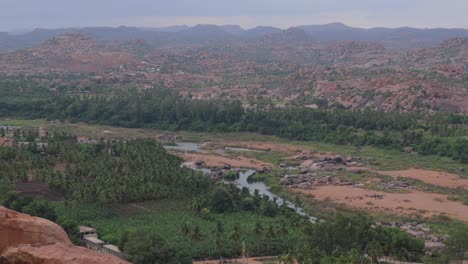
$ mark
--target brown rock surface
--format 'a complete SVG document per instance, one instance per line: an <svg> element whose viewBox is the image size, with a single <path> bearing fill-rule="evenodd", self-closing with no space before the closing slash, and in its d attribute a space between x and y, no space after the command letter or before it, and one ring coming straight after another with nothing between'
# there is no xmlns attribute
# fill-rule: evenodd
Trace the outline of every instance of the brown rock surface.
<svg viewBox="0 0 468 264"><path fill-rule="evenodd" d="M0 264L66 264L70 263L75 264L128 264L128 262L112 255L102 253L90 250L83 247L74 246L71 242L66 233L60 226L50 221L45 219L24 214L0 206Z"/></svg>
<svg viewBox="0 0 468 264"><path fill-rule="evenodd" d="M68 244L72 244L66 233L60 226L48 220L20 213L0 206L0 254L8 248L24 244L33 244L56 243L58 242Z"/></svg>
<svg viewBox="0 0 468 264"><path fill-rule="evenodd" d="M78 264L128 264L128 262L112 255L101 253L84 248L62 243L51 243L53 244L33 245L21 245L17 247L8 249L0 258L0 264Z"/></svg>

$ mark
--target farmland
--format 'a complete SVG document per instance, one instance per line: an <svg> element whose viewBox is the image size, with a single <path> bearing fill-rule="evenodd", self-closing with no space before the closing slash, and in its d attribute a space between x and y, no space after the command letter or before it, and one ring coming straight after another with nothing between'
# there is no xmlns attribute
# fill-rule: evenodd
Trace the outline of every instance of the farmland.
<svg viewBox="0 0 468 264"><path fill-rule="evenodd" d="M111 205L104 210L98 207L68 207L58 204L57 209L59 214L83 223L87 223L97 228L100 235L104 240L117 244L124 232L139 230L146 232L155 232L165 239L170 245L179 251L190 251L194 258L205 258L214 257L216 253L216 246L213 241L217 222L223 222L225 231L222 238L223 242L223 256L234 256L236 244L230 237L236 224L240 225L242 239L246 244L248 254L254 256L265 254L276 254L281 253L283 249L289 248L288 241L296 241L301 236L300 232L289 227L283 227L288 219L281 217L274 218L243 212L239 212L220 214L213 214L211 219L205 219L193 213L189 208L190 200L163 200L152 202L145 202L133 204ZM190 228L199 227L201 235L200 240L193 241L191 235L185 236L182 231L183 224L188 224ZM258 223L265 229L259 233L255 233L255 227ZM274 231L273 237L269 237L266 232L271 226Z"/></svg>

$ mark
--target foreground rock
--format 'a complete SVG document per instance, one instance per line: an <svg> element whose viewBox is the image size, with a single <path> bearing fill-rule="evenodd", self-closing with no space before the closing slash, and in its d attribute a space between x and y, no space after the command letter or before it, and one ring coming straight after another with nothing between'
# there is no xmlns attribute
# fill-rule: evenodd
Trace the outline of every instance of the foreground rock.
<svg viewBox="0 0 468 264"><path fill-rule="evenodd" d="M56 224L43 218L34 217L11 210L4 207L0 206L0 254L8 248L24 244L35 244L56 243L58 242L71 245L72 244L64 230Z"/></svg>
<svg viewBox="0 0 468 264"><path fill-rule="evenodd" d="M66 233L59 225L45 219L24 214L0 206L0 264L66 264L70 263L77 264L126 264L130 263L111 255L89 250L83 247L74 246L71 242Z"/></svg>
<svg viewBox="0 0 468 264"><path fill-rule="evenodd" d="M107 254L105 254L90 250L85 248L63 243L52 243L54 244L31 245L21 245L7 249L0 258L0 264L59 264L66 264L70 263L75 264L127 264L129 263L117 257Z"/></svg>

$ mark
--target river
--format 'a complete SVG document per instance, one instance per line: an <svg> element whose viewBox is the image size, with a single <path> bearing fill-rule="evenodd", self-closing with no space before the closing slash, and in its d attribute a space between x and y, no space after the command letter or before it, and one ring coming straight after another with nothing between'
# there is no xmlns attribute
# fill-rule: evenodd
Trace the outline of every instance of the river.
<svg viewBox="0 0 468 264"><path fill-rule="evenodd" d="M259 194L268 196L272 200L276 199L276 204L281 205L284 203L290 208L294 210L297 213L302 216L308 217L311 222L316 222L317 218L309 215L301 208L296 206L291 202L280 197L269 190L268 186L261 182L248 182L248 178L257 172L254 170L240 170L239 173L239 179L235 181L236 186L240 189L244 187L248 188L252 195L258 189ZM200 144L196 143L188 142L177 142L175 146L163 146L169 150L188 151L192 151L196 152L200 150ZM196 170L202 171L206 174L210 172L210 169L192 168ZM237 148L236 150L240 150L244 151L248 149Z"/></svg>
<svg viewBox="0 0 468 264"><path fill-rule="evenodd" d="M248 178L257 172L253 170L246 170L244 171L240 171L239 179L235 183L238 188L241 189L244 187L248 188L252 195L258 189L259 194L268 196L272 200L276 199L276 204L281 205L284 203L290 208L300 215L304 216L309 218L311 222L316 222L317 218L309 215L301 208L297 207L291 202L282 198L275 194L270 191L267 185L262 182L248 182Z"/></svg>

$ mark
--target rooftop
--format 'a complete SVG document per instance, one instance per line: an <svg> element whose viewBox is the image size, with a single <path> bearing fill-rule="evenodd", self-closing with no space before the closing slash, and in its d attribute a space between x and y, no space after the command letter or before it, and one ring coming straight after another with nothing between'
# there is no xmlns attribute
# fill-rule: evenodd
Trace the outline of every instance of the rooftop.
<svg viewBox="0 0 468 264"><path fill-rule="evenodd" d="M105 248L115 252L119 252L119 253L121 252L117 246L111 244L107 244L102 247Z"/></svg>
<svg viewBox="0 0 468 264"><path fill-rule="evenodd" d="M96 229L92 228L93 227L83 226L79 226L79 232L82 233L87 233L96 232Z"/></svg>
<svg viewBox="0 0 468 264"><path fill-rule="evenodd" d="M104 241L101 240L97 238L90 236L85 236L83 239L87 241L91 242L95 244L104 244Z"/></svg>

